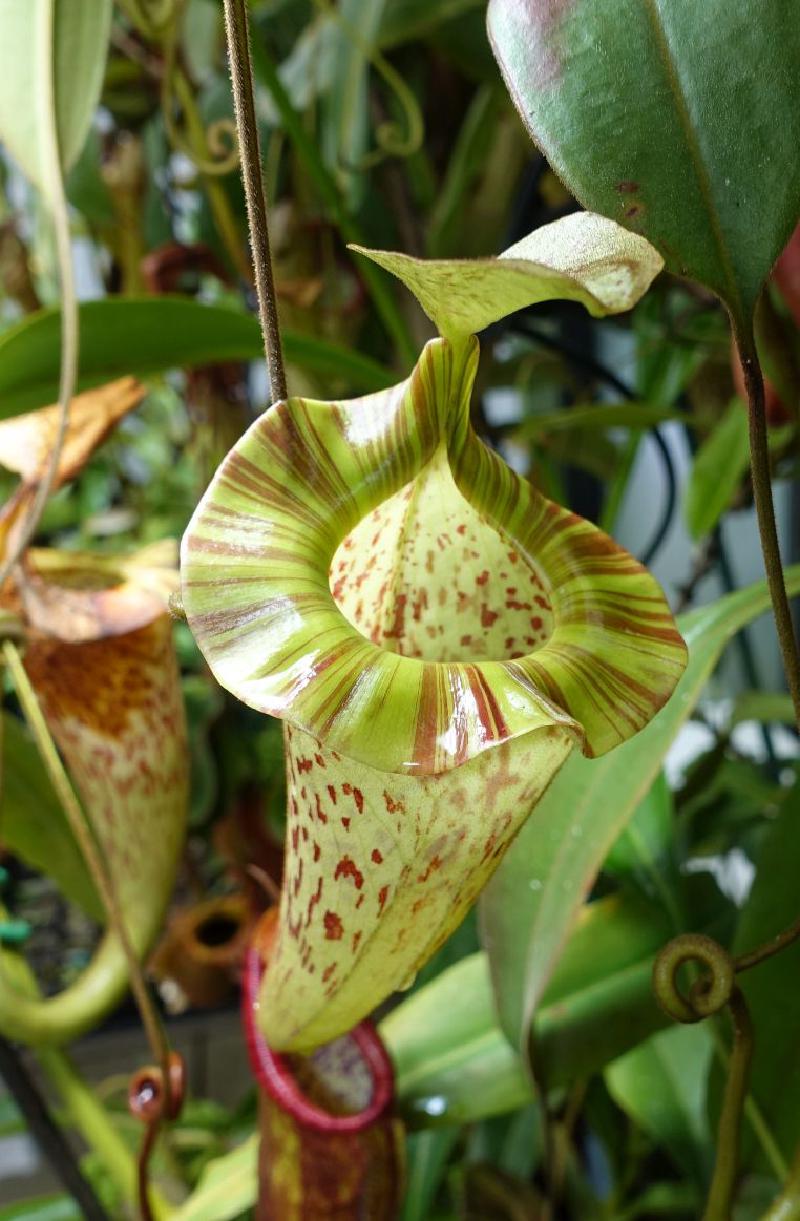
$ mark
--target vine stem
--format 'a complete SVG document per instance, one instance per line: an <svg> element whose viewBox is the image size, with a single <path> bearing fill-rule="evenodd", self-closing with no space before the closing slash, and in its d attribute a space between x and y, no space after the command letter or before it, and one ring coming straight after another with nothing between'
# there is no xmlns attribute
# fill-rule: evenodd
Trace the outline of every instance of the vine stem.
<svg viewBox="0 0 800 1221"><path fill-rule="evenodd" d="M161 1063L165 1081L169 1089L169 1049L131 941L118 897L90 823L85 815L50 734L36 694L29 680L16 645L7 639L3 644L3 655L14 684L26 721L32 733L43 764L64 811L71 830L85 860L110 922L118 936L128 965L130 984L153 1055Z"/></svg>
<svg viewBox="0 0 800 1221"><path fill-rule="evenodd" d="M752 487L757 515L762 552L785 673L797 724L800 729L800 658L783 574L772 491L765 409L763 376L752 334L735 327L735 336L748 397Z"/></svg>
<svg viewBox="0 0 800 1221"><path fill-rule="evenodd" d="M88 1180L83 1175L74 1153L60 1128L55 1122L37 1085L28 1071L19 1053L10 1042L0 1035L0 1073L25 1120L42 1154L46 1158L81 1211L81 1215L89 1221L109 1221L109 1217Z"/></svg>
<svg viewBox="0 0 800 1221"><path fill-rule="evenodd" d="M735 985L727 1002L733 1025L734 1039L728 1067L728 1073L717 1132L717 1154L712 1181L702 1221L730 1221L738 1170L741 1121L754 1045L753 1027L748 1008L741 990Z"/></svg>
<svg viewBox="0 0 800 1221"><path fill-rule="evenodd" d="M263 336L273 403L287 398L287 391L271 258L266 200L261 167L260 147L255 109L253 76L246 0L224 0L224 9L229 63L240 152L242 176L247 207L249 230L260 322Z"/></svg>

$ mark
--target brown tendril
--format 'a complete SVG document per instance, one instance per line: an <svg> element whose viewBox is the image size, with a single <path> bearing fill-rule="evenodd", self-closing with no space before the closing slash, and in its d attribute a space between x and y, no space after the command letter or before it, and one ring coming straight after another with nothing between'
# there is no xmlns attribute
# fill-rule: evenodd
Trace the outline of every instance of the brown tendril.
<svg viewBox="0 0 800 1221"><path fill-rule="evenodd" d="M680 1023L694 1023L718 1012L729 1002L734 986L734 961L724 948L711 938L703 934L684 934L671 940L658 954L653 967L653 986L657 1002L669 1016ZM707 972L691 984L688 994L683 992L677 979L680 968L690 963L699 963Z"/></svg>
<svg viewBox="0 0 800 1221"><path fill-rule="evenodd" d="M683 934L671 940L658 954L653 968L653 987L657 1001L667 1014L678 1022L692 1024L714 1015L727 1006L733 1026L733 1040L717 1134L717 1154L703 1221L729 1221L738 1171L740 1130L753 1047L752 1024L744 996L735 981L737 962L718 942L703 934ZM678 978L681 968L693 964L702 967L702 973L690 984L688 993L682 989Z"/></svg>
<svg viewBox="0 0 800 1221"><path fill-rule="evenodd" d="M149 1196L149 1168L159 1129L162 1123L172 1121L178 1118L182 1110L186 1088L185 1060L178 1052L170 1051L168 1061L168 1071L166 1077L160 1067L150 1065L137 1070L130 1079L128 1090L128 1106L130 1114L146 1126L137 1161L139 1213L142 1221L154 1221Z"/></svg>

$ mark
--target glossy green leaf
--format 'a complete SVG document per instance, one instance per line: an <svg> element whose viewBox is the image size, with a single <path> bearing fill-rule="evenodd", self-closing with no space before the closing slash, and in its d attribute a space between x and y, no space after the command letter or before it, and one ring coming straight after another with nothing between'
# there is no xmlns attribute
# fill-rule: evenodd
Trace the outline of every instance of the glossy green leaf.
<svg viewBox="0 0 800 1221"><path fill-rule="evenodd" d="M800 1140L800 1111L797 1105L800 1088L800 1048L796 1034L800 1025L800 990L794 985L800 971L800 943L796 943L739 977L757 1033L750 1088L788 1164ZM796 785L789 791L777 817L765 827L754 884L737 926L732 949L740 954L768 941L798 918L798 897L796 863L800 857L800 790ZM745 1147L751 1166L755 1155L751 1140Z"/></svg>
<svg viewBox="0 0 800 1221"><path fill-rule="evenodd" d="M81 1221L82 1213L73 1199L66 1195L53 1195L20 1202L0 1208L0 1221Z"/></svg>
<svg viewBox="0 0 800 1221"><path fill-rule="evenodd" d="M639 803L633 815L612 846L603 863L603 869L610 874L621 876L632 874L651 874L660 858L666 851L671 842L674 828L672 795L663 772L659 772L652 786Z"/></svg>
<svg viewBox="0 0 800 1221"><path fill-rule="evenodd" d="M635 560L589 524L541 497L477 439L468 422L478 343L472 339L456 347L441 339L428 344L409 380L379 396L331 404L294 398L266 413L240 440L217 471L189 526L182 544L183 603L195 638L219 682L253 707L287 721L289 795L287 859L278 936L262 991L259 1018L271 1046L304 1051L343 1032L409 979L460 921L572 745L601 754L645 724L669 696L684 666L685 650L659 587Z"/></svg>
<svg viewBox="0 0 800 1221"><path fill-rule="evenodd" d="M263 359L263 341L256 317L220 306L209 306L188 298L163 296L140 298L111 298L83 303L80 307L81 340L79 389L86 389L131 372L146 376L174 369L231 361ZM56 401L58 388L60 319L59 310L45 310L26 318L0 336L0 418ZM338 379L357 390L369 391L384 388L391 380L391 374L376 362L330 342L289 332L282 335L286 360L322 378Z"/></svg>
<svg viewBox="0 0 800 1221"><path fill-rule="evenodd" d="M580 203L646 236L663 253L669 271L701 281L720 296L743 325L749 327L759 290L790 234L800 211L800 73L800 29L794 0L761 0L756 21L751 0L706 0L700 5L663 0L490 0L488 19L490 38L512 96L532 136Z"/></svg>
<svg viewBox="0 0 800 1221"><path fill-rule="evenodd" d="M685 519L691 536L696 541L712 531L729 505L749 466L749 440L747 407L738 399L733 399L719 423L695 454L685 496Z"/></svg>
<svg viewBox="0 0 800 1221"><path fill-rule="evenodd" d="M532 1018L584 896L588 892L609 849L651 785L680 726L691 713L725 645L736 632L770 607L766 584L757 584L728 596L678 620L689 648L689 665L671 700L644 730L602 759L590 761L574 754L561 771L516 840L482 899L483 939L490 956L502 1027L515 1046L524 1048ZM788 568L786 576L790 593L800 592L800 567Z"/></svg>
<svg viewBox="0 0 800 1221"><path fill-rule="evenodd" d="M33 183L50 194L47 148L52 140L52 127L55 120L62 170L68 170L81 152L100 95L111 23L112 0L83 0L79 5L69 0L0 0L0 140Z"/></svg>
<svg viewBox="0 0 800 1221"><path fill-rule="evenodd" d="M584 907L535 1019L534 1038L546 1087L557 1088L588 1076L667 1023L653 999L651 985L652 957L669 935L670 923L660 908L633 897L611 897ZM494 1010L488 960L482 952L463 959L403 1002L381 1024L381 1034L397 1066L397 1095L408 1121L414 1124L464 1123L515 1109L531 1098L531 1083L524 1064L500 1030Z"/></svg>
<svg viewBox="0 0 800 1221"><path fill-rule="evenodd" d="M534 303L556 299L576 300L596 316L628 310L642 297L663 265L661 257L646 241L605 218L589 213L576 213L539 228L495 258L422 260L404 254L351 247L399 277L414 295L445 338L457 340L482 330L493 322Z"/></svg>
<svg viewBox="0 0 800 1221"><path fill-rule="evenodd" d="M658 424L677 418L679 414L674 407L631 402L616 404L576 404L555 411L537 412L526 417L516 429L517 435L536 437L550 433L625 427L632 429L648 429Z"/></svg>
<svg viewBox="0 0 800 1221"><path fill-rule="evenodd" d="M714 1047L712 1034L706 1023L687 1026L676 1025L658 1033L610 1065L605 1072L606 1083L613 1097L638 1125L671 1153L679 1170L690 1173L702 1184L707 1181L712 1147L706 1100L707 1081Z"/></svg>
<svg viewBox="0 0 800 1221"><path fill-rule="evenodd" d="M58 885L66 897L80 906L95 919L102 919L102 909L59 802L51 786L34 742L20 721L8 714L2 714L3 783L0 792L0 844L27 864L51 877Z"/></svg>
<svg viewBox="0 0 800 1221"><path fill-rule="evenodd" d="M194 1192L179 1208L170 1214L171 1221L232 1221L251 1208L256 1202L257 1186L258 1135L256 1134L225 1155L215 1159L207 1165Z"/></svg>
<svg viewBox="0 0 800 1221"><path fill-rule="evenodd" d="M459 1136L458 1127L426 1130L409 1135L406 1146L407 1164L406 1187L400 1221L429 1221L437 1191L444 1174L448 1159Z"/></svg>
<svg viewBox="0 0 800 1221"><path fill-rule="evenodd" d="M787 693L756 690L742 692L736 699L731 716L732 725L750 720L754 720L767 723L772 722L794 725L795 719L791 698Z"/></svg>

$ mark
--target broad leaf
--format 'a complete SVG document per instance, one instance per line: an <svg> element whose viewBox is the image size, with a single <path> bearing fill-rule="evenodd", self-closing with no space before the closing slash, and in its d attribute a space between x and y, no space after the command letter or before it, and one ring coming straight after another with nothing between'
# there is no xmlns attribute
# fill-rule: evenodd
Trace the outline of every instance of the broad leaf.
<svg viewBox="0 0 800 1221"><path fill-rule="evenodd" d="M232 1221L254 1206L257 1198L258 1184L257 1170L259 1136L255 1134L230 1152L208 1163L194 1192L171 1216L171 1221Z"/></svg>
<svg viewBox="0 0 800 1221"><path fill-rule="evenodd" d="M79 310L81 343L78 389L85 389L130 373L147 376L169 370L223 362L263 359L263 342L257 318L233 309L206 305L187 298L163 296L142 298L113 298L82 303ZM29 316L0 336L0 419L57 399L60 345L60 311L46 310ZM322 378L339 379L359 392L381 389L391 381L391 374L376 362L330 342L289 332L281 334L286 360Z"/></svg>
<svg viewBox="0 0 800 1221"><path fill-rule="evenodd" d="M654 1000L651 987L652 959L671 931L669 921L657 907L634 898L612 897L584 907L535 1019L533 1035L546 1088L559 1088L588 1076L666 1023ZM531 1081L524 1063L501 1032L494 1010L488 962L483 953L465 958L395 1008L381 1024L381 1033L397 1067L397 1095L407 1119L414 1124L463 1123L513 1110L531 1098Z"/></svg>
<svg viewBox="0 0 800 1221"><path fill-rule="evenodd" d="M601 216L578 212L536 230L495 258L422 260L403 254L352 247L396 275L411 290L443 336L455 340L482 330L491 323L531 304L556 298L579 301L595 316L628 310L642 297L664 262L646 241Z"/></svg>
<svg viewBox="0 0 800 1221"><path fill-rule="evenodd" d="M56 132L62 170L66 171L76 161L86 139L102 85L111 22L112 0L85 0L77 6L70 0L0 0L0 139L31 181L49 195L50 187L47 150Z"/></svg>
<svg viewBox="0 0 800 1221"><path fill-rule="evenodd" d="M678 621L689 647L689 665L671 700L643 731L602 759L590 761L575 754L570 758L521 832L482 900L483 939L490 956L501 1023L513 1045L524 1049L534 1013L584 896L589 890L608 851L652 783L681 724L690 715L725 645L739 629L767 610L771 602L764 583L737 592ZM800 591L800 568L793 567L786 574L790 594Z"/></svg>
<svg viewBox="0 0 800 1221"><path fill-rule="evenodd" d="M796 1104L800 1085L800 1051L796 1034L800 1020L800 993L794 984L800 965L800 943L796 943L739 977L757 1033L750 1088L788 1164L800 1140L800 1113ZM733 945L734 952L743 953L767 942L797 919L798 905L796 863L800 857L800 795L796 784L787 795L776 819L765 827L753 888L739 921ZM752 1145L746 1146L748 1163L752 1164L754 1153Z"/></svg>
<svg viewBox="0 0 800 1221"><path fill-rule="evenodd" d="M607 1084L613 1097L638 1125L671 1153L678 1168L683 1172L689 1171L701 1185L706 1184L711 1157L711 1137L707 1112L706 1088L713 1050L713 1037L706 1023L687 1026L677 1025L659 1033L609 1066L605 1074Z"/></svg>
<svg viewBox="0 0 800 1221"><path fill-rule="evenodd" d="M658 868L659 858L664 855L672 842L674 830L672 794L663 771L658 773L652 786L639 803L630 820L615 841L603 862L604 872L621 877L630 875L639 876L646 888L651 881L652 871Z"/></svg>
<svg viewBox="0 0 800 1221"><path fill-rule="evenodd" d="M481 443L468 427L469 398L478 354L474 339L457 348L440 339L427 346L410 380L378 397L332 404L293 399L274 408L252 426L221 466L189 525L182 547L183 598L190 626L218 681L253 707L285 718L289 776L288 845L278 941L261 993L260 1020L271 1045L305 1051L347 1029L412 975L456 926L574 743L593 755L603 753L644 725L669 696L684 665L684 648L659 588L642 567L596 528L544 499Z"/></svg>
<svg viewBox="0 0 800 1221"><path fill-rule="evenodd" d="M95 919L101 919L103 912L82 858L43 766L36 746L20 721L8 714L2 714L2 787L0 791L0 845L13 853L27 864L51 877L66 897L83 908Z"/></svg>
<svg viewBox="0 0 800 1221"><path fill-rule="evenodd" d="M687 526L693 539L697 540L710 533L728 507L749 466L748 412L746 406L738 399L734 399L717 426L696 452L686 490L685 515Z"/></svg>
<svg viewBox="0 0 800 1221"><path fill-rule="evenodd" d="M16 1203L0 1209L0 1221L81 1221L81 1212L74 1200L68 1195L54 1195Z"/></svg>
<svg viewBox="0 0 800 1221"><path fill-rule="evenodd" d="M800 212L800 73L800 30L794 0L761 0L756 21L751 0L705 0L701 5L657 0L491 0L488 16L489 35L512 97L534 139L582 205L605 215L649 239L664 256L669 271L698 280L719 295L742 325L749 327L759 290L790 234Z"/></svg>

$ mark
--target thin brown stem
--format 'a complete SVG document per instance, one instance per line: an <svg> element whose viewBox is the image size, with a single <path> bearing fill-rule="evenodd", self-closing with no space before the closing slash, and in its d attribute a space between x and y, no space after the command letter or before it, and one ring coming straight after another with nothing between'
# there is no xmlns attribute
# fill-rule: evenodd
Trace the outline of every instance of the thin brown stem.
<svg viewBox="0 0 800 1221"><path fill-rule="evenodd" d="M272 402L286 399L287 393L271 258L266 200L263 181L258 131L255 109L254 88L246 0L224 0L226 32L243 182L247 207L251 247L259 311L270 382Z"/></svg>
<svg viewBox="0 0 800 1221"><path fill-rule="evenodd" d="M737 973L747 970L758 965L765 960L780 952L800 938L800 916L795 921L768 941L748 952L737 956L734 961L734 968Z"/></svg>
<svg viewBox="0 0 800 1221"><path fill-rule="evenodd" d="M784 578L778 538L772 491L765 409L763 377L752 334L737 332L736 338L748 399L752 483L763 556L776 626L788 688L792 699L796 722L800 728L800 660Z"/></svg>
<svg viewBox="0 0 800 1221"><path fill-rule="evenodd" d="M727 1005L733 1022L734 1038L717 1134L717 1149L714 1173L702 1221L730 1221L739 1163L739 1149L741 1122L753 1050L753 1030L750 1015L742 993L738 987L734 987Z"/></svg>

